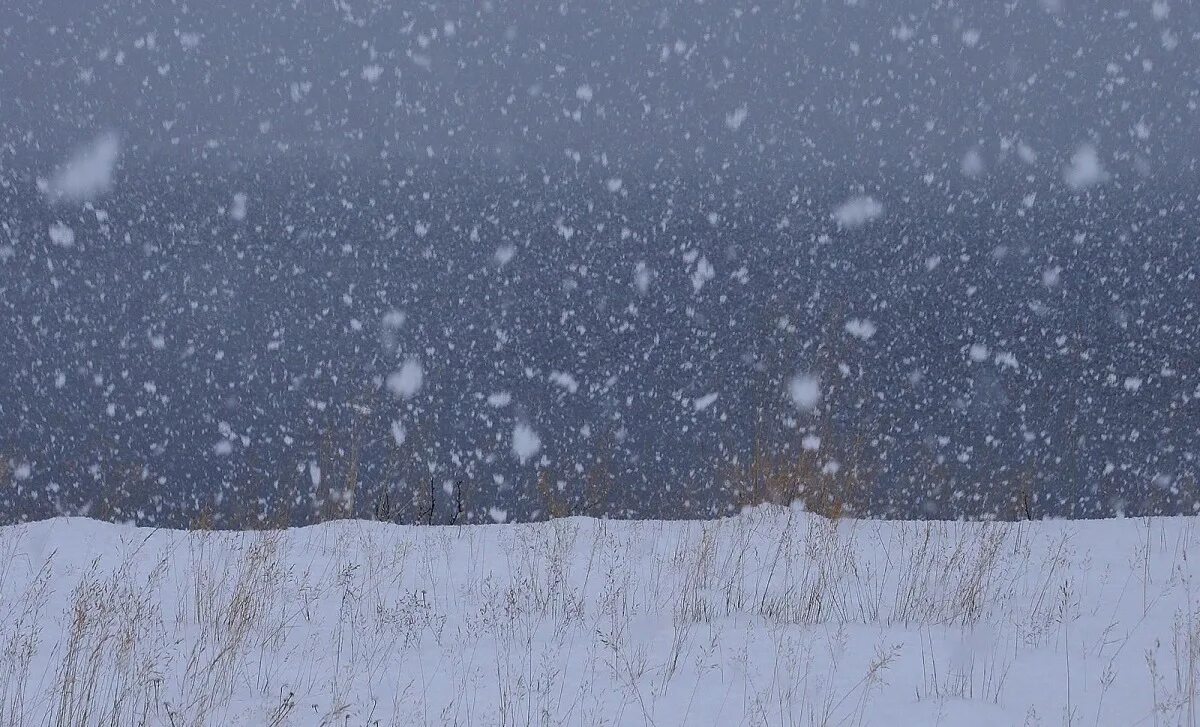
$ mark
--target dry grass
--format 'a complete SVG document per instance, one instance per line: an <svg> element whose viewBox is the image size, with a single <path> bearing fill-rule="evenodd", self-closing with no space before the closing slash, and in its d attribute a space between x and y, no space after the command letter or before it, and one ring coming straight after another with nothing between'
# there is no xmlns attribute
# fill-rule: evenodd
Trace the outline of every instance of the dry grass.
<svg viewBox="0 0 1200 727"><path fill-rule="evenodd" d="M1178 520L1115 523L1129 560L1080 551L1074 528L1021 523L879 522L815 517L796 508L764 507L724 521L621 523L571 518L523 527L408 528L350 521L284 532L155 532L64 520L53 533L29 525L0 530L0 725L101 725L592 724L866 724L880 703L918 703L936 711L961 699L988 706L1026 704L1045 721L1077 723L1120 713L1150 724L1195 724L1200 633L1191 551L1200 544L1195 528ZM1030 680L1016 665L1031 654L1057 653L1070 690ZM52 536L68 535L88 546L54 552Z"/></svg>
<svg viewBox="0 0 1200 727"><path fill-rule="evenodd" d="M872 505L875 475L864 452L865 443L860 439L855 439L846 447L835 447L835 438L826 432L820 450L800 449L794 452L773 450L757 442L747 463L727 468L726 479L739 509L762 504L788 506L799 503L806 511L831 519L849 516L865 516L875 511Z"/></svg>

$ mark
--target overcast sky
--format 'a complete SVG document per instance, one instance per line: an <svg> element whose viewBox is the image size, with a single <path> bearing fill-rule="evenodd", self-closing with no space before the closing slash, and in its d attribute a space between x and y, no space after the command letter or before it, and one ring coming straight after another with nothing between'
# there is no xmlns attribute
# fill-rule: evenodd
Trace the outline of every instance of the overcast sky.
<svg viewBox="0 0 1200 727"><path fill-rule="evenodd" d="M851 171L957 172L965 160L986 170L1060 169L1081 143L1092 143L1115 174L1171 174L1192 169L1200 136L1200 10L1191 2L1044 0L954 3L922 0L782 3L694 2L545 3L529 1L425 3L343 1L209 0L194 2L10 0L0 8L0 162L19 170L40 170L105 129L120 133L127 161L193 156L205 147L242 157L320 147L360 158L474 154L514 162L542 155L596 159L603 153L612 165L665 161L718 168L723 164L795 163Z"/></svg>

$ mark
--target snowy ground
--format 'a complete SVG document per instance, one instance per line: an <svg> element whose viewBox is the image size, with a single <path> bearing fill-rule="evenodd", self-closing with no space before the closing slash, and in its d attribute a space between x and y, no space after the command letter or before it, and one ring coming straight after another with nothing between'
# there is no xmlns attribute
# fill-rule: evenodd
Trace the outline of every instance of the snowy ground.
<svg viewBox="0 0 1200 727"><path fill-rule="evenodd" d="M208 725L611 724L659 725L814 724L1196 724L1200 653L1200 578L1197 521L1183 518L1012 524L824 521L796 511L763 509L715 522L608 522L572 518L543 524L426 528L348 521L283 532L225 533L159 531L68 518L0 529L0 719L2 725L100 724Z"/></svg>

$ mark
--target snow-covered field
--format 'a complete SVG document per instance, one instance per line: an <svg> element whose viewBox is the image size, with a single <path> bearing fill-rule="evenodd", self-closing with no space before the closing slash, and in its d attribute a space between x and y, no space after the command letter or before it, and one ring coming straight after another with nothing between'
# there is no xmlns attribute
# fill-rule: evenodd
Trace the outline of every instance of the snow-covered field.
<svg viewBox="0 0 1200 727"><path fill-rule="evenodd" d="M69 518L0 529L0 725L514 725L1107 724L1196 725L1200 653L1200 532L1188 518L1030 523L829 522L795 510L761 508L734 518L709 522L615 522L569 519L531 525L412 527L350 520L290 531L231 533L160 531Z"/></svg>

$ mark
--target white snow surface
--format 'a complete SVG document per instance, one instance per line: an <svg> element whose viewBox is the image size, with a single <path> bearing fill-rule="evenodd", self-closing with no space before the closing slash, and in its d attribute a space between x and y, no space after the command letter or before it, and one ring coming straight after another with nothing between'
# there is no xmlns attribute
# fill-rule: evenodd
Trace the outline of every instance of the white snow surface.
<svg viewBox="0 0 1200 727"><path fill-rule="evenodd" d="M613 725L862 724L871 725L1188 724L1197 705L1200 650L1200 533L1194 518L991 523L829 521L789 508L763 507L711 522L620 522L573 518L538 524L425 527L348 520L288 531L196 532L143 529L75 518L0 528L4 576L0 581L0 691L6 724L291 725L371 724L582 724Z"/></svg>

